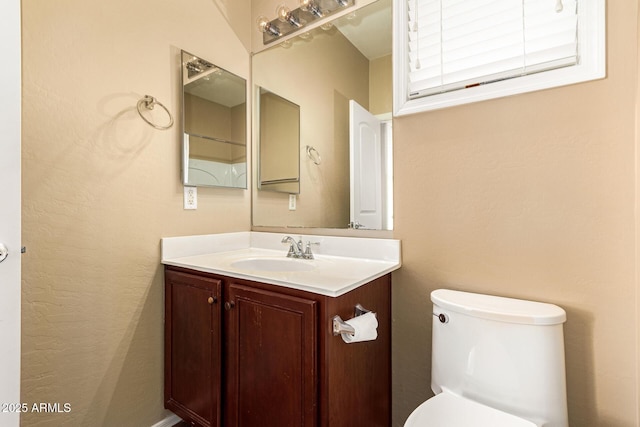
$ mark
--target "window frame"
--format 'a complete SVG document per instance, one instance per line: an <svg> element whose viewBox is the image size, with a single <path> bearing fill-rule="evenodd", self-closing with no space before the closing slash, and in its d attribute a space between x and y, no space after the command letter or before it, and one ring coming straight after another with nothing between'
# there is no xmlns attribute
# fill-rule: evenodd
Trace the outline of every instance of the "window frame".
<svg viewBox="0 0 640 427"><path fill-rule="evenodd" d="M599 79L606 77L606 0L581 0L578 9L578 53L580 60L578 65L541 72L465 89L426 96L414 99L408 97L408 42L408 14L406 8L406 0L393 0L393 104L394 116L399 116L434 110L481 101Z"/></svg>

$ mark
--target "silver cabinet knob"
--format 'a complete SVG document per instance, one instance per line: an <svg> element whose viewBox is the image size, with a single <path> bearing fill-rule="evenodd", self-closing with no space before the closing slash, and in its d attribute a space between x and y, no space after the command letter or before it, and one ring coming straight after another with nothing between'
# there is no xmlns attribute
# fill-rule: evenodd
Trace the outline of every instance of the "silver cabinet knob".
<svg viewBox="0 0 640 427"><path fill-rule="evenodd" d="M8 254L8 250L6 246L4 244L0 243L0 262L4 261L7 258Z"/></svg>

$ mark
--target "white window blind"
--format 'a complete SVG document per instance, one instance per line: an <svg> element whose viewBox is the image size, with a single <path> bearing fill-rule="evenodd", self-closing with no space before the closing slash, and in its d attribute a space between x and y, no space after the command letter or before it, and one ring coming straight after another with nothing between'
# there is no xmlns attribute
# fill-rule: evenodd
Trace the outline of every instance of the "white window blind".
<svg viewBox="0 0 640 427"><path fill-rule="evenodd" d="M406 0L407 4L406 60L408 100L477 86L558 68L576 65L580 62L578 44L578 0Z"/></svg>

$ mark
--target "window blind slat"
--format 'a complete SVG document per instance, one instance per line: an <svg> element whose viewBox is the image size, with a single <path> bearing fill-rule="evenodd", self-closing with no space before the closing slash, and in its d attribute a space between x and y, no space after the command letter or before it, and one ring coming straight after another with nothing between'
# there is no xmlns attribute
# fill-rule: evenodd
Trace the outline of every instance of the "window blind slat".
<svg viewBox="0 0 640 427"><path fill-rule="evenodd" d="M563 10L559 13L555 10L556 2L548 0L408 0L408 38L409 92L424 94L460 89L464 87L546 70L550 67L561 67L577 64L577 0L563 0Z"/></svg>

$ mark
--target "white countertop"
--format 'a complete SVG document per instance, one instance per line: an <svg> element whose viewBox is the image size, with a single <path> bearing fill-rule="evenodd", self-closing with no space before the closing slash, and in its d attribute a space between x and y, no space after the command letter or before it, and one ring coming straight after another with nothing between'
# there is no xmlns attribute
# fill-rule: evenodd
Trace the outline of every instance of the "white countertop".
<svg viewBox="0 0 640 427"><path fill-rule="evenodd" d="M175 266L232 277L257 281L302 290L333 297L337 297L373 280L401 267L400 240L290 234L293 238L320 244L312 246L315 259L311 260L285 258L289 247L280 242L285 235L280 233L240 232L230 233L166 238L162 238L162 264ZM234 263L249 259L275 259L289 260L293 263L304 263L309 271L269 271L237 267Z"/></svg>

